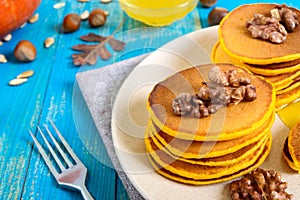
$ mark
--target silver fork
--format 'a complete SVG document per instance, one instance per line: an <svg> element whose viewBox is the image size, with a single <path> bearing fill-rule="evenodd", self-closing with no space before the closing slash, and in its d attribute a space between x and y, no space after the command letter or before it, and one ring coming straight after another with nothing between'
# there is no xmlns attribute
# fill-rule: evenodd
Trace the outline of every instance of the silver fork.
<svg viewBox="0 0 300 200"><path fill-rule="evenodd" d="M44 125L46 131L49 135L54 144L67 166L66 168L57 155L40 128L38 126L38 130L40 133L51 154L59 167L61 172L58 171L54 166L47 155L46 155L45 151L41 145L31 131L29 131L30 134L39 151L43 158L59 185L65 188L80 191L82 195L85 200L90 200L94 199L87 189L85 185L85 181L87 172L87 169L76 155L63 137L57 128L51 120L49 120L65 148L74 160L75 164L74 165L67 155L62 149L46 125Z"/></svg>

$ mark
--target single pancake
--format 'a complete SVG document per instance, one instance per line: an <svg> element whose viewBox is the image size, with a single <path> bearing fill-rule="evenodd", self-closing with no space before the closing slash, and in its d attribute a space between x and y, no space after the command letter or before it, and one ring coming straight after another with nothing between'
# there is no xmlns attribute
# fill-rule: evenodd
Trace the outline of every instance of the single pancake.
<svg viewBox="0 0 300 200"><path fill-rule="evenodd" d="M152 124L150 124L152 134L162 145L176 156L191 159L209 158L213 157L222 156L227 154L232 153L243 148L248 145L256 142L264 138L270 130L272 126L274 121L273 115L264 125L257 130L252 132L252 133L236 139L230 140L213 142L207 141L208 142L202 141L196 141L180 139L169 135L160 130Z"/></svg>
<svg viewBox="0 0 300 200"><path fill-rule="evenodd" d="M214 166L226 166L235 164L243 160L247 157L251 155L256 151L257 151L260 146L264 146L266 141L267 141L266 138L268 135L264 136L265 138L263 138L240 149L232 153L216 157L208 158L192 159L188 159L183 157L179 157L175 155L166 148L167 147L162 145L156 137L152 135L151 131L148 131L148 135L146 135L146 139L145 140L146 146L149 146L152 141L160 150L161 150L170 155L174 159L193 164L201 165ZM148 150L150 153L154 150L148 148Z"/></svg>
<svg viewBox="0 0 300 200"><path fill-rule="evenodd" d="M300 77L300 70L298 70L296 71L291 73L287 73L275 76L266 76L265 78L271 82L277 91L287 87L291 84L297 79Z"/></svg>
<svg viewBox="0 0 300 200"><path fill-rule="evenodd" d="M262 78L250 74L245 70L230 64L216 64L223 71L231 69L237 70L238 77L246 77L251 80L251 84L256 87L257 98L253 101L243 101L236 105L230 105L219 110L215 113L203 118L196 118L176 115L173 111L172 106L173 99L180 93L189 93L196 94L205 81L207 81L207 74L212 67L217 66L214 64L209 64L186 69L175 74L160 83L156 84L149 96L147 106L153 123L166 133L177 138L200 141L219 141L235 139L251 133L255 130L263 125L274 113L275 91L271 83Z"/></svg>
<svg viewBox="0 0 300 200"><path fill-rule="evenodd" d="M298 59L294 61L279 63L274 63L266 65L255 65L247 64L233 58L229 57L229 56L222 47L218 41L214 46L212 51L211 54L211 60L215 63L231 63L239 66L248 70L253 73L267 77L278 76L282 75L283 74L287 74L287 73L299 75L300 67L300 59Z"/></svg>

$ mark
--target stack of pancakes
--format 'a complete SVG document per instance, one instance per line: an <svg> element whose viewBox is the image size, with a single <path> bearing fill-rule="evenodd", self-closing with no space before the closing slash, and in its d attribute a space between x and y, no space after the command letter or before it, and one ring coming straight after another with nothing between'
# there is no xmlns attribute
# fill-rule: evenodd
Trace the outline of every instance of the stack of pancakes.
<svg viewBox="0 0 300 200"><path fill-rule="evenodd" d="M276 92L276 108L279 109L284 105L288 104L296 100L300 97L300 26L297 26L293 32L288 33L286 41L280 44L275 44L265 40L252 38L251 34L246 27L246 22L253 18L254 14L261 14L270 17L271 15L270 11L275 8L278 4L246 4L248 5L243 5L230 12L222 21L219 28L219 41L216 43L211 55L213 62L218 62L233 63L246 68L255 74L263 76L267 79L274 85ZM294 8L290 8L297 14L299 21L300 19L300 11Z"/></svg>
<svg viewBox="0 0 300 200"><path fill-rule="evenodd" d="M269 82L262 78L252 75L245 70L230 64L217 64L220 70L224 72L230 69L236 70L239 77L247 77L256 88L257 98L253 101L243 101L235 105L231 104L206 117L198 118L187 116L181 116L174 114L172 107L172 102L179 94L184 93L197 94L199 89L204 83L208 81L208 74L211 68L217 65L213 64L210 64L186 69L175 74L163 81L157 84L149 95L147 105L150 115L149 123L145 132L145 141L147 154L151 163L157 172L170 179L184 183L197 185L210 184L229 180L247 173L260 165L269 154L272 142L270 130L274 120L275 104L275 91L273 87Z"/></svg>

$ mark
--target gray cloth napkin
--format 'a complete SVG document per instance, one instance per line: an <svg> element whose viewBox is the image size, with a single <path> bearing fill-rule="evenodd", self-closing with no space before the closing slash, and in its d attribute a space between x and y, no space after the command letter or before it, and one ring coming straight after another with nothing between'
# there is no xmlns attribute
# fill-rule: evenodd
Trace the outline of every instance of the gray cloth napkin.
<svg viewBox="0 0 300 200"><path fill-rule="evenodd" d="M123 82L129 74L148 54L143 55L139 56L126 60L107 66L100 68L78 73L76 75L76 79L84 99L87 105L100 135L106 148L113 165L119 176L128 194L129 198L133 200L144 199L141 195L132 184L122 169L117 157L113 144L111 130L111 123L112 109L116 95Z"/></svg>

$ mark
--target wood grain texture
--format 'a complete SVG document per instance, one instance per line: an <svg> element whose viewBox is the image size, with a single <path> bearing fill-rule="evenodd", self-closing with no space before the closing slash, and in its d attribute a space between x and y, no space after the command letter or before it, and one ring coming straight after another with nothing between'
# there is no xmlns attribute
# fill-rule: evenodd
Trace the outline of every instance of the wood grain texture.
<svg viewBox="0 0 300 200"><path fill-rule="evenodd" d="M36 127L48 123L47 119L52 119L76 153L88 169L87 186L96 199L129 199L114 170L109 163L109 159L100 138L95 140L96 144L92 144L82 140L78 131L85 131L91 135L98 134L84 102L73 102L75 74L80 70L72 64L71 56L72 52L71 46L83 42L78 39L82 35L91 32L107 36L113 32L122 23L119 33L139 28L141 29L152 28L130 18L121 11L117 1L107 4L101 4L99 0L86 3L80 3L73 0L66 0L66 6L57 10L52 7L58 1L48 0L43 0L35 13L39 13L39 20L33 24L27 24L24 28L14 31L12 40L0 46L0 54L5 54L9 62L4 64L0 63L0 103L0 199L66 199L82 199L79 193L61 189L57 184L34 146L28 132L30 130L36 133ZM150 35L144 34L138 35L145 41L143 46L136 47L135 51L130 51L123 55L122 52L116 54L114 58L107 61L98 60L96 66L101 67L116 61L126 59L147 52L151 52L161 45L159 39L165 37L166 29L177 32L181 35L206 27L209 9L199 6L184 18L167 27L161 28L161 35ZM59 33L60 25L65 15L72 12L80 14L85 10L90 11L95 8L102 8L110 12L105 27L91 29L85 20L79 31L68 34ZM28 63L19 63L13 56L13 49L21 39L30 40L36 46L38 53L36 61ZM8 82L22 72L30 69L34 70L35 74L25 84L13 87L8 85ZM216 6L225 7L230 10L242 3L255 2L251 0L231 1L219 0ZM48 37L55 37L55 44L48 49L44 49L43 42ZM100 150L96 156L87 149L89 145L99 145ZM81 123L74 122L74 106L76 106L76 113L82 117ZM300 7L299 1L294 0L286 4ZM125 41L129 46L131 41ZM41 139L40 134L37 139Z"/></svg>

